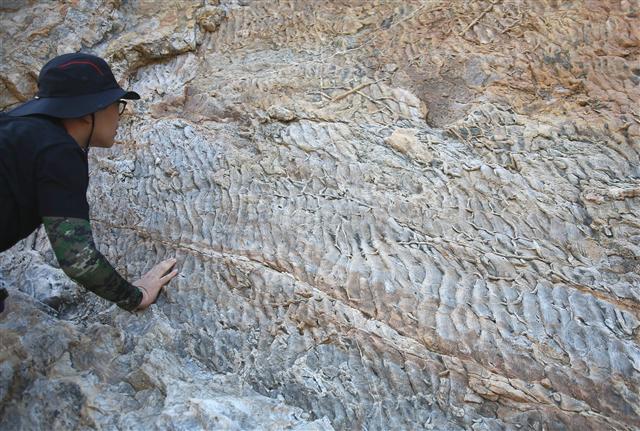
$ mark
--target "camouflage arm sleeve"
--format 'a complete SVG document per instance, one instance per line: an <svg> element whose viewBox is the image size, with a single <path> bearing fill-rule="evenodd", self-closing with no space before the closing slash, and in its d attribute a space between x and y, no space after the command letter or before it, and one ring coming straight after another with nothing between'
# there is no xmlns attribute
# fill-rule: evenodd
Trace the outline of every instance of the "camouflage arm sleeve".
<svg viewBox="0 0 640 431"><path fill-rule="evenodd" d="M75 281L96 294L115 303L121 308L131 311L139 305L142 299L142 292L122 278L101 253L96 249L89 221L80 218L44 217L43 223L57 259L65 274Z"/></svg>

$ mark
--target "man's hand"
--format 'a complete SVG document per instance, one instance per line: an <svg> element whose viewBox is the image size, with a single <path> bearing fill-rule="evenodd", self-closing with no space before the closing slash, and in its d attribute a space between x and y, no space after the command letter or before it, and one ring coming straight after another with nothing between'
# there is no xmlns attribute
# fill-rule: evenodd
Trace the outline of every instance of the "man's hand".
<svg viewBox="0 0 640 431"><path fill-rule="evenodd" d="M176 265L176 258L171 258L161 262L155 266L140 279L132 283L135 286L139 287L143 294L143 298L136 310L143 310L153 303L154 303L162 287L165 285L178 274L178 269L170 270Z"/></svg>

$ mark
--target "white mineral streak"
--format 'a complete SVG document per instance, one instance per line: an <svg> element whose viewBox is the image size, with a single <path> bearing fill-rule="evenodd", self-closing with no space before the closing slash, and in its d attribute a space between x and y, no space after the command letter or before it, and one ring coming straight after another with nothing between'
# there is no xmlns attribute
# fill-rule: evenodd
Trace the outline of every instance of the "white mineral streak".
<svg viewBox="0 0 640 431"><path fill-rule="evenodd" d="M39 67L51 56L80 49L107 57L119 78L144 96L123 119L117 148L92 151L90 201L97 244L130 280L164 257L177 255L181 272L150 311L133 316L84 292L61 274L42 231L0 256L0 282L11 290L7 310L0 318L0 429L246 429L627 430L640 429L640 9L634 1L558 2L554 0L404 1L106 1L36 2L5 0L0 7L0 107L8 108L32 96Z"/></svg>

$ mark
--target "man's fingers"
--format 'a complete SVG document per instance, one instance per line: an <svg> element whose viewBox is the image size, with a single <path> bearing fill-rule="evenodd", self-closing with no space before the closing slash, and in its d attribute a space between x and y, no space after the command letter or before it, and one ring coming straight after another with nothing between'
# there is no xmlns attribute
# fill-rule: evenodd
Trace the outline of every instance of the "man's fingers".
<svg viewBox="0 0 640 431"><path fill-rule="evenodd" d="M164 284L168 283L171 279L172 279L178 274L178 270L176 269L165 275L161 277L160 276L160 281Z"/></svg>
<svg viewBox="0 0 640 431"><path fill-rule="evenodd" d="M175 267L176 263L176 259L172 258L163 262L164 266L163 265L163 270L160 274L161 278L167 276L171 269Z"/></svg>
<svg viewBox="0 0 640 431"><path fill-rule="evenodd" d="M153 273L160 277L162 276L170 270L176 263L176 259L175 258L171 258L163 261L158 264L152 269Z"/></svg>
<svg viewBox="0 0 640 431"><path fill-rule="evenodd" d="M169 258L171 259L167 259L159 263L157 266L161 268L166 271L167 270L168 270L175 265L176 261L176 259L174 258Z"/></svg>

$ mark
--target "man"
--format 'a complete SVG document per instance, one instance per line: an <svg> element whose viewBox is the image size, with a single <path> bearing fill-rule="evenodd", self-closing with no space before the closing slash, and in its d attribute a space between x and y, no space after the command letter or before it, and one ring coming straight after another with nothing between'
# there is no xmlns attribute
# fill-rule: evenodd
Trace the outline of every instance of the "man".
<svg viewBox="0 0 640 431"><path fill-rule="evenodd" d="M35 98L0 116L0 252L5 251L43 224L59 264L68 276L89 290L127 310L138 310L146 308L156 300L161 288L177 275L174 259L165 260L154 267L139 280L131 284L121 277L97 249L93 240L86 194L88 183L88 152L90 146L108 148L113 146L120 116L126 105L125 99L134 100L141 98L136 92L123 90L116 81L108 64L101 58L86 54L77 53L58 56L47 63L41 70L38 80L38 92ZM7 292L0 288L0 309Z"/></svg>

